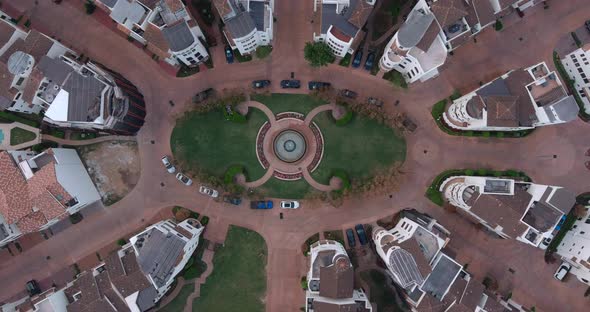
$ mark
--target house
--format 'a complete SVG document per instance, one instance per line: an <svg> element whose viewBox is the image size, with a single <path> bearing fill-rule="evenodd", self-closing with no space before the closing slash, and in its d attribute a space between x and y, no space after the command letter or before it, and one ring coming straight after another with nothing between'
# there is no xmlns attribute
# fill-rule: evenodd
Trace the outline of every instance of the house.
<svg viewBox="0 0 590 312"><path fill-rule="evenodd" d="M52 288L39 295L31 298L27 297L15 302L2 306L2 312L56 311L85 312L97 311L104 312L142 312L152 309L169 289L175 278L185 267L198 245L200 236L205 228L195 219L188 219L179 223L169 220L165 220L151 226L131 238L129 243L107 257L103 263L91 270L79 274L74 281L69 283L61 289Z"/></svg>
<svg viewBox="0 0 590 312"><path fill-rule="evenodd" d="M534 127L558 124L576 120L579 112L579 108L573 96L568 95L558 76L554 71L549 71L547 64L543 62L528 68L513 70L503 75L454 101L443 114L444 122L451 127L460 130L491 131L515 131L536 128Z"/></svg>
<svg viewBox="0 0 590 312"><path fill-rule="evenodd" d="M208 59L209 55L201 40L205 41L205 37L196 22L192 17L181 0L98 0L94 2L102 9L106 11L117 24L117 28L130 37L144 45L151 52L155 54L171 65L183 64L190 67L196 66Z"/></svg>
<svg viewBox="0 0 590 312"><path fill-rule="evenodd" d="M374 7L376 0L316 0L314 3L314 13L321 18L319 28L314 30L313 39L316 42L325 42L331 49L335 56L339 57L343 57L347 54L353 54L356 49L364 37L364 33L362 29Z"/></svg>
<svg viewBox="0 0 590 312"><path fill-rule="evenodd" d="M371 304L362 289L354 289L354 269L350 260L343 246L338 242L330 240L322 240L315 243L311 246L311 259L310 268L307 275L308 289L306 292L306 312L350 311L365 312L373 311Z"/></svg>
<svg viewBox="0 0 590 312"><path fill-rule="evenodd" d="M590 42L564 56L561 61L569 77L573 82L575 91L578 95L583 103L585 112L590 112Z"/></svg>
<svg viewBox="0 0 590 312"><path fill-rule="evenodd" d="M393 70L399 71L407 82L425 81L438 76L440 67L445 63L447 54L468 41L474 36L487 27L494 24L497 19L515 10L523 10L541 1L532 0L528 1L518 0L418 0L406 20L388 43L380 60L380 69L386 72Z"/></svg>
<svg viewBox="0 0 590 312"><path fill-rule="evenodd" d="M237 49L241 55L249 54L255 51L257 47L262 46L270 45L273 38L273 24L274 0L212 0L225 26L223 30L223 33L232 50Z"/></svg>
<svg viewBox="0 0 590 312"><path fill-rule="evenodd" d="M396 225L388 231L379 226L374 227L372 235L377 253L386 265L389 274L395 283L403 289L407 301L414 311L472 311L476 312L489 311L518 311L506 302L497 301L495 296L487 293L483 284L475 279L455 260L443 251L449 240L450 232L432 218L414 210L402 210L399 215Z"/></svg>
<svg viewBox="0 0 590 312"><path fill-rule="evenodd" d="M100 196L89 176L76 151L72 149L53 148L39 154L21 151L0 152L0 217L0 247L19 238L23 235L44 230L61 220L100 200Z"/></svg>
<svg viewBox="0 0 590 312"><path fill-rule="evenodd" d="M565 236L561 242L557 247L556 253L561 256L563 260L571 264L572 266L570 273L574 275L582 282L590 286L590 206L583 207L584 214L577 218L571 229L565 234Z"/></svg>
<svg viewBox="0 0 590 312"><path fill-rule="evenodd" d="M481 224L491 231L503 238L513 238L536 247L546 238L552 237L556 227L575 204L575 194L564 188L556 186L550 186L518 181L511 179L492 177L454 176L445 180L441 185L439 190L443 193L443 197L460 212L469 217L473 222Z"/></svg>

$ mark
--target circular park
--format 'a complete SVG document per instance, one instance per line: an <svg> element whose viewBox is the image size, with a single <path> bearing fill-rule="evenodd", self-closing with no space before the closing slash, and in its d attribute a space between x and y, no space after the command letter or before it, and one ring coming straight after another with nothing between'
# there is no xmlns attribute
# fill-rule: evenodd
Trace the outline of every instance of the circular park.
<svg viewBox="0 0 590 312"><path fill-rule="evenodd" d="M182 171L214 187L222 187L230 192L244 192L269 197L299 199L332 193L342 194L345 190L357 187L366 189L366 183L379 176L388 175L393 167L397 166L405 160L406 146L402 136L393 126L362 114L358 114L344 104L329 103L315 96L287 94L253 95L249 101L238 97L217 102L207 108L190 111L178 119L171 136L172 152Z"/></svg>

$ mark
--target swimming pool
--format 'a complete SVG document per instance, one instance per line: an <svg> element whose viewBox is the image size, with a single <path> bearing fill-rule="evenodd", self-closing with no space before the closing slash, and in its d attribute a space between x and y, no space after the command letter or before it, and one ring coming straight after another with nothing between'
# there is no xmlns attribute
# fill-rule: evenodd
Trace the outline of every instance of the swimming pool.
<svg viewBox="0 0 590 312"><path fill-rule="evenodd" d="M4 137L3 131L4 130L0 129L0 145L3 141Z"/></svg>

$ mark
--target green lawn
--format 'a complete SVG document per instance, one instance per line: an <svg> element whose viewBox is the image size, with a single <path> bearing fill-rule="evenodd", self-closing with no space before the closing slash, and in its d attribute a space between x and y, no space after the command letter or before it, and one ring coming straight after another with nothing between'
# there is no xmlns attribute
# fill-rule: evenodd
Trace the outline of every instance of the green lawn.
<svg viewBox="0 0 590 312"><path fill-rule="evenodd" d="M171 145L174 156L184 169L190 172L189 168L206 170L210 174L223 177L226 169L231 165L241 165L246 169L249 180L255 180L263 176L265 172L257 160L255 148L255 140L259 129L267 119L263 113L256 109L252 109L248 116L248 122L243 124L226 121L221 111L217 110L202 114L195 112L188 113L178 120L171 137Z"/></svg>
<svg viewBox="0 0 590 312"><path fill-rule="evenodd" d="M178 312L183 310L186 304L188 298L190 294L194 292L194 282L183 286L180 291L178 295L167 305L160 309L159 311L166 312Z"/></svg>
<svg viewBox="0 0 590 312"><path fill-rule="evenodd" d="M272 46L260 46L256 49L255 54L258 59L263 59L267 57L272 51Z"/></svg>
<svg viewBox="0 0 590 312"><path fill-rule="evenodd" d="M303 179L295 181L286 181L274 178L269 179L263 186L259 188L260 193L268 197L278 197L294 199L303 199L305 195L315 190Z"/></svg>
<svg viewBox="0 0 590 312"><path fill-rule="evenodd" d="M410 311L406 302L401 302L400 298L395 295L396 290L390 286L389 278L379 271L377 270L361 271L361 277L368 285L370 289L370 301L377 305L377 310L382 312Z"/></svg>
<svg viewBox="0 0 590 312"><path fill-rule="evenodd" d="M406 151L405 140L392 129L369 119L355 115L345 127L338 126L332 121L331 112L324 112L313 118L321 129L325 142L324 155L318 168L311 175L320 182L327 184L332 174L333 169L344 169L351 179L368 177L381 168L385 168L397 161L404 162Z"/></svg>
<svg viewBox="0 0 590 312"><path fill-rule="evenodd" d="M262 103L269 107L274 113L287 112L297 112L305 114L312 110L314 108L320 105L327 104L323 101L304 94L273 94L271 95L252 95L251 99Z"/></svg>
<svg viewBox="0 0 590 312"><path fill-rule="evenodd" d="M228 231L227 237L223 247L216 251L213 260L214 270L205 283L201 288L201 297L196 299L193 304L193 311L223 312L230 311L252 312L265 310L264 298L266 291L266 277L267 249L264 239L256 232L239 227L231 226Z"/></svg>
<svg viewBox="0 0 590 312"><path fill-rule="evenodd" d="M36 138L36 134L30 131L17 127L10 130L10 143L12 146L28 142L33 140Z"/></svg>

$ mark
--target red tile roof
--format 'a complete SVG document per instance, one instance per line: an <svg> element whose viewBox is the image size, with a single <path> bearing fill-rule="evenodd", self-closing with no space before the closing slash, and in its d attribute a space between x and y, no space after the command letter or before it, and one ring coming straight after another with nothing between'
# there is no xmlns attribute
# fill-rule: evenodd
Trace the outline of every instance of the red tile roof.
<svg viewBox="0 0 590 312"><path fill-rule="evenodd" d="M229 0L213 0L213 2L219 13L219 14L222 18L226 15L232 12L232 10Z"/></svg>
<svg viewBox="0 0 590 312"><path fill-rule="evenodd" d="M8 41L10 39L14 32L14 28L7 23L5 22L0 21L0 48L4 46Z"/></svg>
<svg viewBox="0 0 590 312"><path fill-rule="evenodd" d="M359 29L363 27L367 20L374 6L364 1L358 1L348 21Z"/></svg>
<svg viewBox="0 0 590 312"><path fill-rule="evenodd" d="M184 6L180 0L165 0L166 5L167 5L171 12L176 12L184 8Z"/></svg>
<svg viewBox="0 0 590 312"><path fill-rule="evenodd" d="M10 155L5 151L0 153L0 182L0 212L8 224L13 224L32 212L32 206L28 194L27 184L24 177L19 170Z"/></svg>

